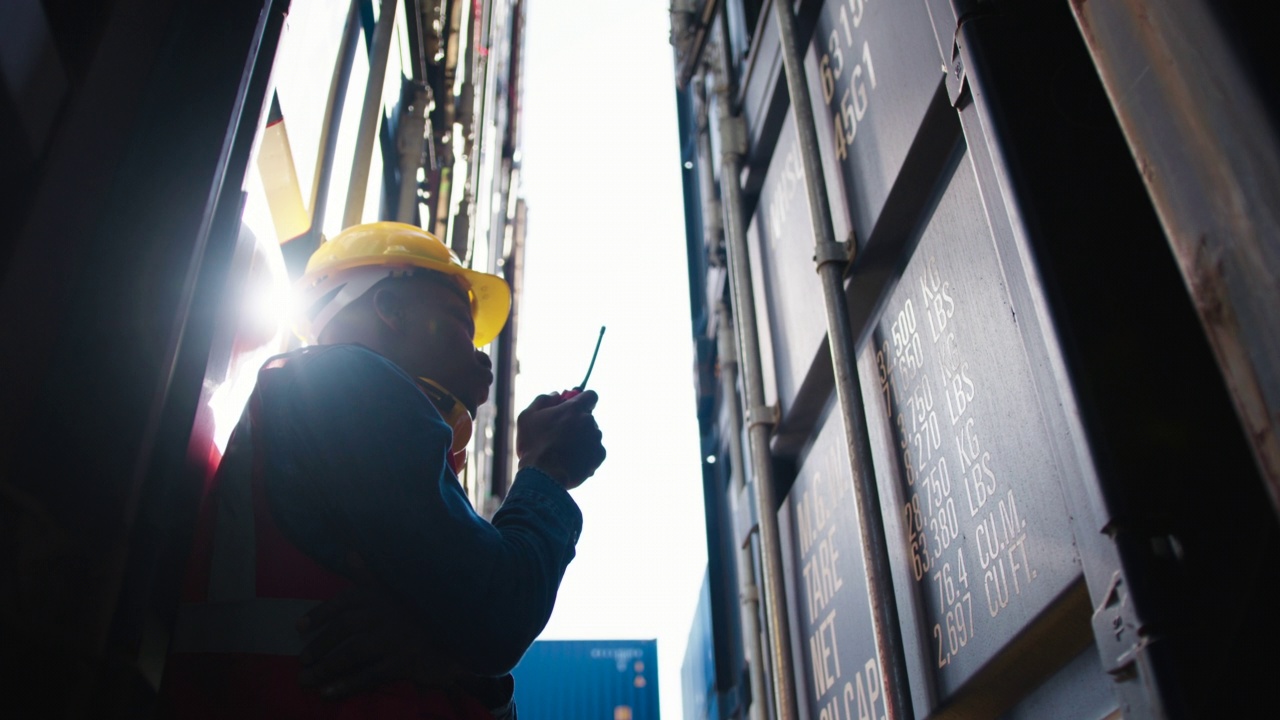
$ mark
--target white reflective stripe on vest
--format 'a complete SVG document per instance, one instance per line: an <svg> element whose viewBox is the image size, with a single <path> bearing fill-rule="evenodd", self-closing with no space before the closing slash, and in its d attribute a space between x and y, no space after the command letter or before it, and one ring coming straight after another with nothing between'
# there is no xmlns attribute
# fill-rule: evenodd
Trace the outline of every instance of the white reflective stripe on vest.
<svg viewBox="0 0 1280 720"><path fill-rule="evenodd" d="M184 604L180 609L172 637L171 653L230 653L296 656L300 654L311 635L303 636L296 629L297 622L309 611L321 603L317 600L260 598L246 601L216 602Z"/></svg>
<svg viewBox="0 0 1280 720"><path fill-rule="evenodd" d="M246 409L229 443L218 473L218 485L215 490L216 514L212 540L207 601L180 605L171 643L171 653L228 653L297 656L307 640L296 629L297 622L321 602L313 599L256 598L257 555L252 478L254 459L249 407Z"/></svg>

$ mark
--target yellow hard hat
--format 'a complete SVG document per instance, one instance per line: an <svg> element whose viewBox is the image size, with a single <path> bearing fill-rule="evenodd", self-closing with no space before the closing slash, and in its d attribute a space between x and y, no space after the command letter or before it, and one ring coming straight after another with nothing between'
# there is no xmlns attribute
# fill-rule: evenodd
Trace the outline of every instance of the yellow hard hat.
<svg viewBox="0 0 1280 720"><path fill-rule="evenodd" d="M298 284L301 297L301 316L298 329L303 338L313 341L340 310L385 278L407 275L419 268L454 276L469 293L475 330L473 341L477 347L487 344L500 333L508 317L511 301L509 286L501 277L464 268L449 248L434 235L416 226L397 222L376 222L347 228L325 243L312 255Z"/></svg>

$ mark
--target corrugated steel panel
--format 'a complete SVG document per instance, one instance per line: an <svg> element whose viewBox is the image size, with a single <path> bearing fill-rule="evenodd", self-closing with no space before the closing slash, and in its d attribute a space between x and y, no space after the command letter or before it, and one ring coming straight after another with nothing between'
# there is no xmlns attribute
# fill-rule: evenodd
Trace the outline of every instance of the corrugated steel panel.
<svg viewBox="0 0 1280 720"><path fill-rule="evenodd" d="M1003 720L1071 720L1081 718L1092 720L1100 720L1117 717L1119 713L1116 698L1107 683L1097 682L1104 674L1099 655L1090 647L1085 650L1054 676L1045 682L1006 714L1002 716Z"/></svg>
<svg viewBox="0 0 1280 720"><path fill-rule="evenodd" d="M1241 170L1239 147L1261 147L1258 168L1274 159L1275 129L1258 118L1256 79L1227 63L1215 25L1188 22L1201 0L1180 0L1164 13L1147 13L1136 3L1019 2L827 0L797 3L796 32L815 116L819 157L836 238L857 244L846 287L862 392L836 397L814 255L816 182L802 168L771 3L765 3L739 76L726 79L749 130L741 188L753 296L733 297L755 310L760 358L741 347L739 363L759 362L765 403L778 403L781 417L746 407L773 430L766 442L779 492L778 522L799 717L826 720L882 716L886 700L916 718L1144 717L1234 715L1260 697L1276 661L1251 662L1276 644L1274 626L1248 619L1266 615L1280 531L1246 450L1263 458L1274 437L1247 412L1270 397L1237 377L1266 363L1233 363L1213 325L1240 322L1257 336L1240 345L1263 357L1270 346L1258 303L1276 302L1257 282L1275 262L1255 244L1274 214L1265 204L1227 203L1224 193L1255 199L1275 190ZM880 680L896 673L876 666L868 588L850 480L866 466L875 476L898 618L910 699L884 695ZM1167 47L1193 47L1203 25L1207 52L1163 57ZM1193 216L1211 235L1180 234L1174 218ZM1239 90L1241 109L1212 96L1218 85ZM1216 367L1193 309L1199 310L1220 355ZM1249 433L1233 422L1224 373ZM1191 287L1191 298L1176 273L1175 254ZM1176 250L1169 253L1152 202ZM1238 257L1262 257L1242 274ZM721 418L720 434L742 433ZM749 480L751 456L738 461Z"/></svg>
<svg viewBox="0 0 1280 720"><path fill-rule="evenodd" d="M837 233L841 233L841 216L846 214L853 219L853 232L861 245L870 238L936 91L944 76L929 14L923 2L875 2L871 0L849 0L845 2L828 1L822 5L805 66L825 165L838 168L836 184L828 181Z"/></svg>
<svg viewBox="0 0 1280 720"><path fill-rule="evenodd" d="M656 640L607 640L557 641L536 641L513 672L515 680L515 696L520 720L659 720L659 690Z"/></svg>
<svg viewBox="0 0 1280 720"><path fill-rule="evenodd" d="M832 413L826 418L799 468L797 479L778 513L783 548L798 704L802 719L881 717L886 711L881 682L881 669L875 658L867 585L852 490L848 481L850 467L840 415Z"/></svg>
<svg viewBox="0 0 1280 720"><path fill-rule="evenodd" d="M766 403L780 403L783 414L789 411L800 385L809 371L826 331L825 317L814 310L822 306L821 288L811 259L814 236L805 189L805 176L800 161L794 115L788 112L780 133L771 163L765 175L757 208L747 230L764 370Z"/></svg>
<svg viewBox="0 0 1280 720"><path fill-rule="evenodd" d="M946 705L956 691L999 654L1020 652L1009 647L1057 602L1082 602L1081 595L1067 593L1080 581L1080 567L1061 487L1061 474L1039 403L1026 401L1036 395L1035 381L1024 346L1028 341L1017 318L1031 311L1011 297L1004 280L1008 268L1001 261L987 221L969 153L957 157L911 258L881 312L861 357L864 402L888 535L904 539L893 559L900 598L915 602L900 605L918 705Z"/></svg>

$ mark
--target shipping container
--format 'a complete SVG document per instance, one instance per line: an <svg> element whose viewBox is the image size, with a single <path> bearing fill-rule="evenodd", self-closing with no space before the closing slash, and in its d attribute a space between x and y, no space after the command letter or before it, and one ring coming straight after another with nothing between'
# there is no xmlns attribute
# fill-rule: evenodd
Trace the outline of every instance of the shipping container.
<svg viewBox="0 0 1280 720"><path fill-rule="evenodd" d="M685 720L719 720L730 717L733 709L743 702L735 693L749 690L750 683L744 682L735 674L741 669L732 660L743 652L736 644L743 634L735 623L741 619L737 607L737 593L733 585L738 574L730 568L717 569L714 573L710 567L704 581L686 646L681 672L682 684L682 704ZM717 585L724 587L725 595L712 590Z"/></svg>
<svg viewBox="0 0 1280 720"><path fill-rule="evenodd" d="M535 642L512 673L515 679L515 702L520 720L658 720L660 715L656 640L540 640Z"/></svg>
<svg viewBox="0 0 1280 720"><path fill-rule="evenodd" d="M695 615L686 645L681 671L682 687L682 704L685 720L707 720L719 717L719 706L715 683L714 640L712 626L712 612L708 577L704 577Z"/></svg>
<svg viewBox="0 0 1280 720"><path fill-rule="evenodd" d="M719 642L706 685L726 719L1237 717L1265 705L1279 666L1269 587L1279 579L1280 419L1280 197L1279 76L1262 52L1264 11L1241 4L1178 0L1156 6L1058 1L688 0L674 4L672 20L703 455L728 461L708 500L708 533L728 525L729 542L709 537L708 547L735 576L742 607L708 606L737 631L722 640L697 629L714 623L699 615L689 642Z"/></svg>

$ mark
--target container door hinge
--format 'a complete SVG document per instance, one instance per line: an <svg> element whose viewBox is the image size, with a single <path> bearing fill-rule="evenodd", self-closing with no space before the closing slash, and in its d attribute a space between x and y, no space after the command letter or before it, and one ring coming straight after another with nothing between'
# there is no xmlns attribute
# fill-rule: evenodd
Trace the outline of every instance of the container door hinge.
<svg viewBox="0 0 1280 720"><path fill-rule="evenodd" d="M1131 602L1125 581L1120 571L1115 571L1102 602L1096 609L1093 616L1093 630L1102 657L1104 668L1119 683L1136 677L1138 659L1152 641Z"/></svg>

